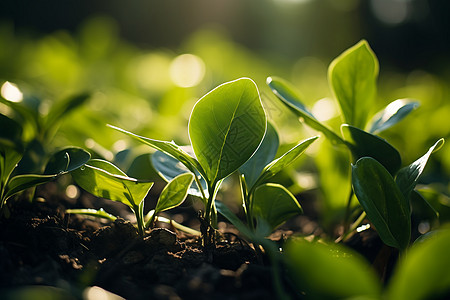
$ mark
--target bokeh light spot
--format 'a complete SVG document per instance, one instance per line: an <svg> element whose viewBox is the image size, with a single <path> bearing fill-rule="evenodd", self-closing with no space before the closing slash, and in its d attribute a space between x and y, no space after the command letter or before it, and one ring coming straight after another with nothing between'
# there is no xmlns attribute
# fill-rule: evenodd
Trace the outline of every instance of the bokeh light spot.
<svg viewBox="0 0 450 300"><path fill-rule="evenodd" d="M202 59L197 56L190 54L183 54L176 57L172 62L170 66L170 76L172 80L177 86L185 88L195 86L199 84L203 78L205 74L205 65Z"/></svg>

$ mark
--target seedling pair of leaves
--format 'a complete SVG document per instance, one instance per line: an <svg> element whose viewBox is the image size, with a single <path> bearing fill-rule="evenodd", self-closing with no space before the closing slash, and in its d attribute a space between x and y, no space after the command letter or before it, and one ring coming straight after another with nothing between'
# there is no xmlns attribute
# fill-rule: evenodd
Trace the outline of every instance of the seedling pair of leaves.
<svg viewBox="0 0 450 300"><path fill-rule="evenodd" d="M339 104L345 124L341 126L341 136L317 119L306 107L292 85L281 78L269 77L267 82L272 91L279 99L299 116L301 120L314 129L322 132L334 145L343 145L349 149L353 157L352 185L355 193L361 205L376 228L383 241L388 245L404 250L410 241L410 196L425 165L430 154L442 145L443 140L439 140L424 156L409 166L399 171L402 164L399 152L385 140L375 135L391 127L399 122L419 105L416 101L405 99L399 99L389 104L386 108L375 115L369 123L368 131L363 130L366 126L368 114L373 104L376 92L376 81L378 74L378 60L366 41L363 40L343 53L330 64L328 73L330 85Z"/></svg>
<svg viewBox="0 0 450 300"><path fill-rule="evenodd" d="M27 189L50 181L62 175L75 170L83 165L90 159L90 154L81 148L72 147L61 150L52 155L48 161L45 169L44 174L25 174L13 175L18 164L21 160L23 156L22 137L22 127L15 121L5 116L0 114L0 126L2 129L0 137L0 196L1 204L0 209L3 213L6 201L14 195Z"/></svg>
<svg viewBox="0 0 450 300"><path fill-rule="evenodd" d="M245 187L246 207L250 221L253 215L252 208L257 206L256 213L264 216L271 225L279 225L280 220L268 215L274 212L269 209L274 204L268 204L271 200L275 203L287 203L286 216L291 214L294 204L296 213L302 211L296 200L285 188L278 185L266 185L257 190L257 186L261 185L263 181L283 168L281 162L266 169L260 177L261 170L258 164L261 160L273 160L274 150L278 148L278 142L274 129L270 127L266 132L266 117L256 85L251 79L242 78L237 80L225 83L215 88L200 99L193 108L189 121L189 137L192 145L186 146L180 146L172 142L156 140L136 135L125 130L112 126L111 127L126 134L158 150L152 157L152 163L165 180L170 180L179 174L187 172L195 174L195 183L189 188L189 193L200 197L204 201L205 209L202 217L206 225L202 230L205 244L212 244L213 229L216 212L215 198L223 179L242 167L243 173L246 181L251 184L249 193ZM292 159L300 154L313 141L309 141L296 147L288 158ZM262 205L253 205L249 197L261 196ZM255 158L254 162L243 166L253 155ZM262 141L266 133L266 141Z"/></svg>
<svg viewBox="0 0 450 300"><path fill-rule="evenodd" d="M143 236L145 230L151 227L160 212L176 207L182 204L187 196L187 191L195 176L190 173L181 174L172 179L165 187L160 195L155 209L150 211L147 217L144 214L144 205L146 197L154 183L149 181L144 181L129 177L121 170L110 162L99 159L92 159L82 167L72 173L72 177L79 186L85 190L96 196L123 203L129 207L135 215L139 234ZM114 220L116 218L102 210L96 211L88 209L82 209L80 210L69 210L68 213L78 213L88 215L93 215Z"/></svg>

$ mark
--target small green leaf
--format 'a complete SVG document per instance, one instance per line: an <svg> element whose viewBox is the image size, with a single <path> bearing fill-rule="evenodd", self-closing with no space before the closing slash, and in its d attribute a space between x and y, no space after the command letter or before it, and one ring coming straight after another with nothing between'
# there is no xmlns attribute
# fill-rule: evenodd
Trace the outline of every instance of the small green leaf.
<svg viewBox="0 0 450 300"><path fill-rule="evenodd" d="M359 128L364 128L366 123L367 117L373 102L376 92L376 83L379 68L378 61L367 41L363 40L358 43L344 52L331 63L329 67L328 74L330 85L341 108L345 121L349 124Z"/></svg>
<svg viewBox="0 0 450 300"><path fill-rule="evenodd" d="M314 129L323 133L334 144L345 144L341 137L334 132L325 125L317 120L314 116L304 105L300 99L297 92L295 92L295 88L288 82L280 78L276 77L268 77L267 82L273 93L287 106L295 113L309 126Z"/></svg>
<svg viewBox="0 0 450 300"><path fill-rule="evenodd" d="M140 204L145 198L153 184L153 182L141 181L128 177L119 169L107 161L99 160L95 159L90 161L82 167L71 172L72 176L78 185L82 188L95 196L121 202L129 206L135 213Z"/></svg>
<svg viewBox="0 0 450 300"><path fill-rule="evenodd" d="M278 135L275 129L269 121L265 135L261 144L257 150L250 159L239 168L240 173L244 175L245 181L248 189L252 188L266 165L274 159L278 149L279 145L279 140Z"/></svg>
<svg viewBox="0 0 450 300"><path fill-rule="evenodd" d="M262 183L270 178L282 170L295 161L315 140L320 137L316 136L307 139L301 142L277 159L273 161L265 167L262 173L258 179L255 186Z"/></svg>
<svg viewBox="0 0 450 300"><path fill-rule="evenodd" d="M441 148L444 143L444 139L440 139L431 147L429 149L425 155L424 155L408 166L401 169L398 173L396 178L396 182L406 199L409 199L409 195L415 187L419 178L423 171L426 165L431 154Z"/></svg>
<svg viewBox="0 0 450 300"><path fill-rule="evenodd" d="M395 148L382 138L366 132L358 128L343 123L341 130L347 145L352 153L355 161L363 157L372 157L382 164L393 176L401 167L401 158L399 153Z"/></svg>
<svg viewBox="0 0 450 300"><path fill-rule="evenodd" d="M270 227L271 231L292 217L302 213L303 211L300 205L294 196L284 187L278 184L269 183L257 187L254 193L252 201L254 217L259 217L266 222Z"/></svg>
<svg viewBox="0 0 450 300"><path fill-rule="evenodd" d="M414 244L408 252L398 264L386 290L386 299L407 299L411 300L428 299L447 299L450 294L450 262L448 250L450 247L450 230L449 229L439 230L432 234L427 239L422 242Z"/></svg>
<svg viewBox="0 0 450 300"><path fill-rule="evenodd" d="M295 289L300 293L304 293L306 299L379 299L381 289L379 281L369 265L363 257L347 248L337 244L325 244L321 242L309 242L303 239L293 239L285 246L286 265Z"/></svg>
<svg viewBox="0 0 450 300"><path fill-rule="evenodd" d="M403 250L409 245L411 234L411 218L410 205L403 195L390 174L379 162L369 157L365 157L358 160L356 164L352 168L352 182L355 193L361 205L364 209L368 217L375 227L380 237L385 244Z"/></svg>
<svg viewBox="0 0 450 300"><path fill-rule="evenodd" d="M213 185L235 171L249 159L260 145L266 129L266 117L256 85L251 79L242 78L218 86L200 99L195 105L192 111L189 122L189 135L195 155L205 171L207 181Z"/></svg>
<svg viewBox="0 0 450 300"><path fill-rule="evenodd" d="M15 176L8 181L6 187L6 192L4 196L5 200L17 193L18 193L28 188L32 187L49 182L57 177L57 175L44 175L28 174L23 175L19 175Z"/></svg>
<svg viewBox="0 0 450 300"><path fill-rule="evenodd" d="M70 172L80 167L90 160L90 154L82 148L75 147L71 147L59 151L52 155L47 164L44 174L50 175L53 174L59 174L63 173Z"/></svg>
<svg viewBox="0 0 450 300"><path fill-rule="evenodd" d="M110 127L120 132L124 133L145 144L149 146L165 153L177 159L184 165L193 173L197 171L204 176L205 174L202 167L196 158L183 151L182 147L176 145L173 141L171 142L156 140L137 135L123 129L111 125L107 125Z"/></svg>
<svg viewBox="0 0 450 300"><path fill-rule="evenodd" d="M181 174L189 172L192 173L185 165L181 164L179 160L161 151L157 151L151 155L151 160L153 167L157 170L158 174L168 182L177 176ZM194 181L188 191L189 194L199 197L203 196L196 183ZM196 169L195 173L198 178L203 189L203 192L207 198L209 194L206 182ZM187 153L191 155L192 147L188 146L181 146L180 148Z"/></svg>
<svg viewBox="0 0 450 300"><path fill-rule="evenodd" d="M399 99L390 103L386 108L379 112L372 118L371 122L371 126L369 132L374 134L379 133L391 127L399 122L404 118L412 111L419 107L419 103L417 101L413 101L406 99Z"/></svg>
<svg viewBox="0 0 450 300"><path fill-rule="evenodd" d="M155 214L178 206L183 203L186 198L188 193L188 189L192 183L194 179L194 174L190 173L185 173L177 176L170 181L165 187L161 193L159 198L155 210Z"/></svg>
<svg viewBox="0 0 450 300"><path fill-rule="evenodd" d="M107 219L111 221L114 221L118 218L106 212L102 209L102 208L98 210L94 209L67 209L66 212L68 214L77 214L91 216Z"/></svg>

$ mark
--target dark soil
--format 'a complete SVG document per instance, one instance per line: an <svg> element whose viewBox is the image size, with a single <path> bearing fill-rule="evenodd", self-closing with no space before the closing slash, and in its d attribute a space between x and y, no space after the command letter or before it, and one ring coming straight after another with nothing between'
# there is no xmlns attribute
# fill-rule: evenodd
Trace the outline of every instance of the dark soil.
<svg viewBox="0 0 450 300"><path fill-rule="evenodd" d="M11 217L0 221L0 289L3 299L16 288L39 285L57 287L69 292L75 298L82 298L83 289L90 286L97 286L128 299L276 299L275 293L273 289L270 268L263 263L258 263L254 249L244 241L231 234L219 233L215 249L203 250L199 238L163 228L157 228L147 233L144 238L138 236L136 229L131 223L120 218L114 222L104 223L83 217L65 214L65 202L49 197L33 203L23 200L10 201Z"/></svg>

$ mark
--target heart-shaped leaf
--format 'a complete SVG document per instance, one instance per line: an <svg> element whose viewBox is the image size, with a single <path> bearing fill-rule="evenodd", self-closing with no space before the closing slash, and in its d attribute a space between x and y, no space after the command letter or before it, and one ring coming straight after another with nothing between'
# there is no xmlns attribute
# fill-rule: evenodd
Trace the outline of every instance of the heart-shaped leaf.
<svg viewBox="0 0 450 300"><path fill-rule="evenodd" d="M328 74L330 85L341 108L345 122L359 128L364 128L366 123L367 117L373 102L376 92L376 83L379 68L378 61L367 41L363 40L358 43L344 52L331 63L329 67Z"/></svg>
<svg viewBox="0 0 450 300"><path fill-rule="evenodd" d="M399 99L390 103L386 108L379 112L372 118L371 125L369 132L374 134L379 133L391 127L399 122L404 118L412 111L419 107L419 103L417 101L413 101L406 99Z"/></svg>
<svg viewBox="0 0 450 300"><path fill-rule="evenodd" d="M171 142L156 140L137 135L123 129L111 125L107 125L116 130L126 134L143 143L151 147L161 151L167 154L172 156L178 160L184 165L192 172L198 171L200 173L204 176L205 174L202 167L196 159L184 151L183 151L181 146L176 145L173 141Z"/></svg>
<svg viewBox="0 0 450 300"><path fill-rule="evenodd" d="M157 171L160 176L164 178L168 182L177 176L181 174L189 172L192 173L189 169L178 160L171 156L161 151L156 151L151 157L151 161L153 166ZM202 198L203 196L196 183L194 181L191 185L188 191L189 194ZM208 190L207 183L199 173L196 169L195 173L198 178L203 189L203 192L206 198L209 195ZM193 155L192 147L188 146L181 146L180 148L188 154Z"/></svg>
<svg viewBox="0 0 450 300"><path fill-rule="evenodd" d="M300 205L294 196L284 187L278 184L268 183L257 187L253 195L253 203L252 201L254 217L258 218L259 217L270 226L271 231L292 217L302 213L303 211Z"/></svg>
<svg viewBox="0 0 450 300"><path fill-rule="evenodd" d="M365 157L358 160L356 164L352 168L352 182L355 194L370 220L374 225L380 237L385 244L403 250L407 247L410 241L411 233L411 219L410 204L405 198L392 177L386 169L376 160L370 157Z"/></svg>
<svg viewBox="0 0 450 300"><path fill-rule="evenodd" d="M247 187L249 190L253 187L261 173L266 165L274 159L278 149L279 145L279 140L278 135L275 129L272 124L268 122L266 131L265 135L261 144L257 150L250 159L239 168L240 173L244 175L245 180Z"/></svg>
<svg viewBox="0 0 450 300"><path fill-rule="evenodd" d="M322 242L309 242L303 239L293 239L285 246L286 265L293 283L294 288L300 293L306 293L308 299L379 299L381 289L379 281L366 260L357 253L349 249L337 244L325 244Z"/></svg>
<svg viewBox="0 0 450 300"><path fill-rule="evenodd" d="M258 179L255 186L262 183L270 178L282 170L295 161L315 140L320 137L316 136L307 139L301 142L277 159L273 161L265 167L262 173Z"/></svg>
<svg viewBox="0 0 450 300"><path fill-rule="evenodd" d="M112 164L106 161L97 159L93 159L82 167L71 172L71 174L78 185L82 188L95 196L121 202L129 206L133 211L137 211L139 206L149 191L153 184L153 182L142 181L126 176L126 174Z"/></svg>
<svg viewBox="0 0 450 300"><path fill-rule="evenodd" d="M82 148L75 147L71 147L59 151L52 155L47 164L44 174L49 175L54 175L63 173L70 172L80 167L90 160L90 154Z"/></svg>
<svg viewBox="0 0 450 300"><path fill-rule="evenodd" d="M431 147L429 149L425 155L424 155L408 166L401 169L398 173L396 178L396 182L406 199L409 199L409 195L415 187L419 178L423 171L426 165L431 154L441 148L444 143L444 139L440 139Z"/></svg>
<svg viewBox="0 0 450 300"><path fill-rule="evenodd" d="M341 126L342 133L347 144L353 155L355 161L363 157L372 157L382 164L391 174L395 174L401 166L401 158L399 153L395 148L382 138L366 132L358 128L345 124Z"/></svg>
<svg viewBox="0 0 450 300"><path fill-rule="evenodd" d="M242 78L218 86L200 99L195 105L192 111L189 122L189 135L194 152L205 172L207 181L214 185L221 179L226 177L235 171L249 159L260 145L266 129L266 117L256 85L251 79Z"/></svg>
<svg viewBox="0 0 450 300"><path fill-rule="evenodd" d="M165 187L161 193L156 206L155 211L156 214L163 211L176 207L183 203L187 196L189 187L190 187L194 179L194 174L190 173L185 173L177 176L170 181Z"/></svg>
<svg viewBox="0 0 450 300"><path fill-rule="evenodd" d="M276 96L305 122L309 126L314 129L323 133L334 144L343 144L344 142L341 137L334 132L325 125L317 120L314 116L305 106L300 99L297 92L295 92L295 88L288 82L280 78L276 77L268 77L266 82Z"/></svg>

